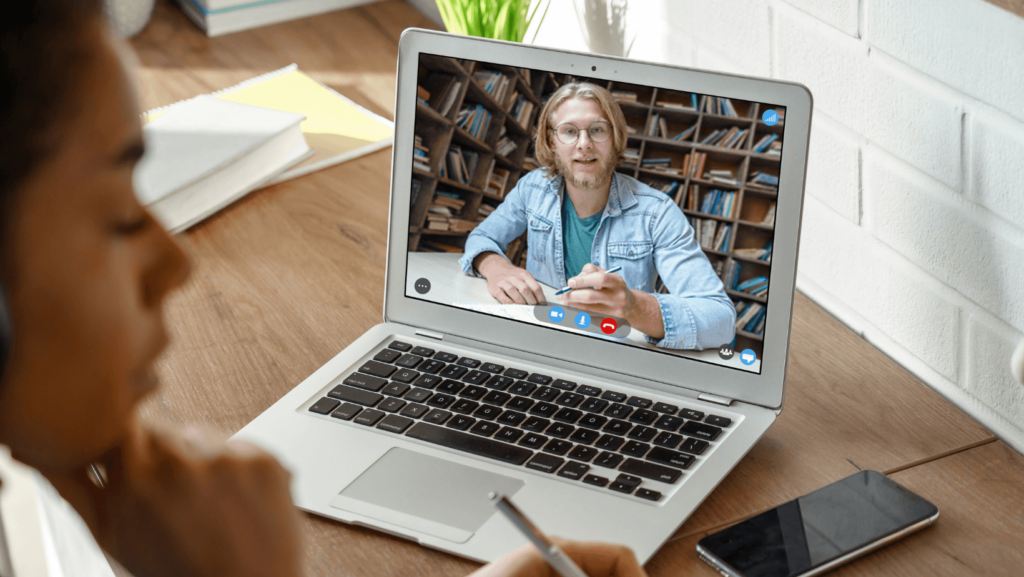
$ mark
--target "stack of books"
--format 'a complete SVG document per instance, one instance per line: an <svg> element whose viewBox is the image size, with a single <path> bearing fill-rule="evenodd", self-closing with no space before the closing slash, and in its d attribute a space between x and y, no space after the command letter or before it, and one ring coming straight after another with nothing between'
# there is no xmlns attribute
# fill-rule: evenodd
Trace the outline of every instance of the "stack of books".
<svg viewBox="0 0 1024 577"><path fill-rule="evenodd" d="M455 215L460 212L465 205L465 201L459 198L457 194L443 191L437 191L431 204L428 208L426 219L427 229L437 231L446 231L451 230L451 221L458 220Z"/></svg>
<svg viewBox="0 0 1024 577"><path fill-rule="evenodd" d="M738 181L735 177L733 171L721 169L719 170L710 170L702 176L706 180L728 184L737 185Z"/></svg>
<svg viewBox="0 0 1024 577"><path fill-rule="evenodd" d="M506 126L502 125L499 135L499 139L495 150L499 154L506 157L512 153L518 146L507 134Z"/></svg>
<svg viewBox="0 0 1024 577"><path fill-rule="evenodd" d="M763 248L741 248L733 250L733 254L747 258L756 259L770 263L772 251L772 241L769 241Z"/></svg>
<svg viewBox="0 0 1024 577"><path fill-rule="evenodd" d="M430 163L429 150L425 145L420 135L415 135L413 163L414 168L427 172L431 171L429 164Z"/></svg>
<svg viewBox="0 0 1024 577"><path fill-rule="evenodd" d="M179 4L188 17L210 37L231 33L361 5L371 0L177 0Z"/></svg>
<svg viewBox="0 0 1024 577"><path fill-rule="evenodd" d="M510 173L507 169L493 167L485 184L485 192L493 195L499 198L504 198L506 184Z"/></svg>
<svg viewBox="0 0 1024 577"><path fill-rule="evenodd" d="M774 191L777 190L779 181L777 176L758 171L753 173L748 181L748 186L752 186L770 189Z"/></svg>
<svg viewBox="0 0 1024 577"><path fill-rule="evenodd" d="M768 279L764 276L757 276L737 284L735 290L755 296L762 296L766 294L768 290Z"/></svg>
<svg viewBox="0 0 1024 577"><path fill-rule="evenodd" d="M624 162L626 163L635 165L639 161L640 153L639 148L626 148L623 154Z"/></svg>

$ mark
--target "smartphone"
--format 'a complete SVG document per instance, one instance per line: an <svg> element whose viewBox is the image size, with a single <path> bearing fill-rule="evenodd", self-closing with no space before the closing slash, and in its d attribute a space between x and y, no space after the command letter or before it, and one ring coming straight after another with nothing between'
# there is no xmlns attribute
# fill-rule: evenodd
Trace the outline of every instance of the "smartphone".
<svg viewBox="0 0 1024 577"><path fill-rule="evenodd" d="M703 538L697 544L698 556L726 577L807 577L821 574L934 523L940 514L936 506L878 472L869 470L859 472L778 507Z"/></svg>

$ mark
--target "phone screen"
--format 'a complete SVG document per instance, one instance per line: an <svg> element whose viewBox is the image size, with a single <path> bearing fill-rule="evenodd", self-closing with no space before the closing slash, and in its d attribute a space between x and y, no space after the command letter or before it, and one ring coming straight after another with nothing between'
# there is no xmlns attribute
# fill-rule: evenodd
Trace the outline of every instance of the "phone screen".
<svg viewBox="0 0 1024 577"><path fill-rule="evenodd" d="M746 577L790 577L799 575L936 515L939 511L934 505L875 471L862 471L703 539L698 546Z"/></svg>

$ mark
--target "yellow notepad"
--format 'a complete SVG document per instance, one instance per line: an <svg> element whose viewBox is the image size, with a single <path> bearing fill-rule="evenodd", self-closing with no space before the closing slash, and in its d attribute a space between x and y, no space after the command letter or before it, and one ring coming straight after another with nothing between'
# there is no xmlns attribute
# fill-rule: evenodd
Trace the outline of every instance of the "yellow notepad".
<svg viewBox="0 0 1024 577"><path fill-rule="evenodd" d="M371 112L298 70L297 65L293 64L284 68L252 79L230 88L213 93L217 98L245 104L306 115L300 127L308 144L314 151L313 155L267 184L272 184L307 174L390 146L393 141L393 122ZM167 110L163 108L146 113L146 121L154 119Z"/></svg>

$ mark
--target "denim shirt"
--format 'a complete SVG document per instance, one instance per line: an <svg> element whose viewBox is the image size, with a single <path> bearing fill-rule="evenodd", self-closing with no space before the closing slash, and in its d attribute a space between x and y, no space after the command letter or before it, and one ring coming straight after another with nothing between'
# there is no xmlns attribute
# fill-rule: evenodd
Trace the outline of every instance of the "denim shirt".
<svg viewBox="0 0 1024 577"><path fill-rule="evenodd" d="M660 342L648 337L649 341L663 348L704 350L732 342L735 332L735 307L724 291L724 287L698 243L693 230L679 208L670 197L630 177L616 172L613 176L608 202L602 214L592 250L592 263L606 270L621 265L621 275L629 288L651 293L659 273L670 294L653 294L659 302L666 336ZM468 236L460 263L465 273L479 276L471 264L480 253L494 252L504 256L507 245L527 230L528 255L526 269L539 281L553 287L566 286L561 215L563 177L548 178L540 168L524 176L496 209Z"/></svg>

